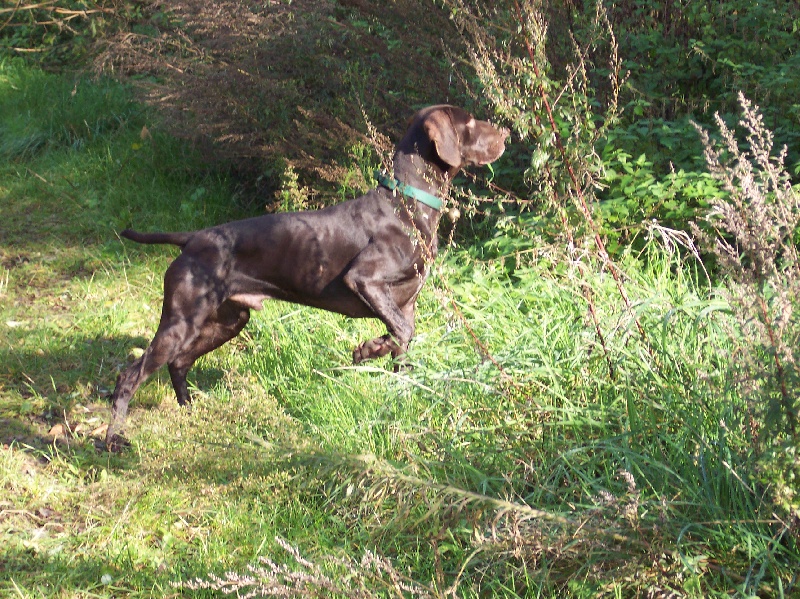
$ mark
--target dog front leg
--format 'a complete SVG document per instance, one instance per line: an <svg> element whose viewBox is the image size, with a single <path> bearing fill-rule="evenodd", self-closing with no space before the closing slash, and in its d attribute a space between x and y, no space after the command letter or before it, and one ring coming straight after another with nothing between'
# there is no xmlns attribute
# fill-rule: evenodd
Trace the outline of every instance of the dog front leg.
<svg viewBox="0 0 800 599"><path fill-rule="evenodd" d="M390 353L396 359L406 352L410 341L414 334L413 307L402 309L397 305L393 298L391 286L383 282L378 283L374 281L359 278L358 271L351 270L344 278L345 283L372 311L387 327L388 334L362 343L353 351L353 360L356 365L363 361L384 356Z"/></svg>
<svg viewBox="0 0 800 599"><path fill-rule="evenodd" d="M388 334L363 342L353 350L353 363L358 364L364 361L384 356L391 352L393 356L397 357L403 353L402 349L394 340L391 335Z"/></svg>

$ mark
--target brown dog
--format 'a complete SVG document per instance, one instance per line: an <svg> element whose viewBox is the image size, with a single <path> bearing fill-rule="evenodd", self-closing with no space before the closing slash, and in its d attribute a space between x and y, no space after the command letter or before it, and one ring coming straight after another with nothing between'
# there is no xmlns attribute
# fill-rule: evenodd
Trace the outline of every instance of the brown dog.
<svg viewBox="0 0 800 599"><path fill-rule="evenodd" d="M320 308L355 318L378 318L387 326L388 334L362 343L353 352L354 363L390 354L396 359L405 352L414 333L415 301L427 275L426 262L436 256L440 201L461 166L489 164L501 156L509 131L475 119L462 109L442 104L417 111L394 155L394 178L380 177L381 185L361 197L317 211L265 215L192 232L176 233L140 233L126 229L120 235L140 243L178 245L183 253L166 269L162 314L158 330L144 354L119 375L112 397L112 417L105 440L110 449L121 443L116 434L126 418L129 403L139 384L166 363L178 401L182 406L190 401L186 380L187 372L198 358L237 336L249 320L251 309L260 310L265 299L277 299Z"/></svg>

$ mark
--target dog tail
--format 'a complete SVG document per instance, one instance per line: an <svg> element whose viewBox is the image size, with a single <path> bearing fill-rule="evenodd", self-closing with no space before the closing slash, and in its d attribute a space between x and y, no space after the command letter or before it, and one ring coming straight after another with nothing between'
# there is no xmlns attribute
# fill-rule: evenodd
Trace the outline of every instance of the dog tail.
<svg viewBox="0 0 800 599"><path fill-rule="evenodd" d="M130 229L126 229L120 232L121 236L142 244L169 244L184 247L195 233L190 232L164 233L157 232L155 233L142 233Z"/></svg>

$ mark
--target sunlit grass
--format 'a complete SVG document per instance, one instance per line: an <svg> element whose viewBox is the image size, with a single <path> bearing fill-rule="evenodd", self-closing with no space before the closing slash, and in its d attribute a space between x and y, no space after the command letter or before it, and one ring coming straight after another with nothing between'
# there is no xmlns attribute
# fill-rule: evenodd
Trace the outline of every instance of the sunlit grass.
<svg viewBox="0 0 800 599"><path fill-rule="evenodd" d="M209 171L186 146L159 132L157 122L111 83L79 83L86 107L72 106L72 114L107 110L122 116L76 145L68 135L9 154L0 167L0 543L0 590L21 597L160 597L177 592L171 583L245 569L263 556L296 567L275 537L285 539L315 563L374 550L422 585L443 591L453 584L461 597L579 597L673 592L689 596L728 596L733 590L758 587L778 593L798 559L797 548L763 506L748 457L749 422L734 387L728 383L732 358L726 307L682 259L653 244L644 258L626 265L626 286L645 335L640 334L607 273L587 274L565 261L518 267L509 275L503 263L478 264L458 249L443 254L419 301L417 330L406 368L395 374L387 360L352 368L350 351L359 341L383 332L379 324L276 302L266 304L239 338L200 360L190 375L195 401L191 410L178 409L165 371L151 378L136 394L127 428L132 447L119 457L94 448L110 412L106 402L118 371L147 345L159 321L162 274L177 250L166 247L140 247L116 238L119 228L187 229L239 217L225 172ZM40 113L9 113L25 85L47 88L59 103L73 103L72 82L0 66L0 147L12 148L24 131L55 126ZM591 286L604 341L597 336L581 289Z"/></svg>

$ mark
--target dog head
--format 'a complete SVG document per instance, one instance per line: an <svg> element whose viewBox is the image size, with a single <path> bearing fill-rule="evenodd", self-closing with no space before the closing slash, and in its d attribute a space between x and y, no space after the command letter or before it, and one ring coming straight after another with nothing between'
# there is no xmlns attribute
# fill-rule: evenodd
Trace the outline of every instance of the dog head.
<svg viewBox="0 0 800 599"><path fill-rule="evenodd" d="M494 162L502 155L505 149L505 142L510 132L505 128L498 128L486 121L479 121L463 109L447 105L436 105L418 111L412 119L412 127L417 124L421 126L432 143L439 158L446 164L455 169L470 165L481 166Z"/></svg>

